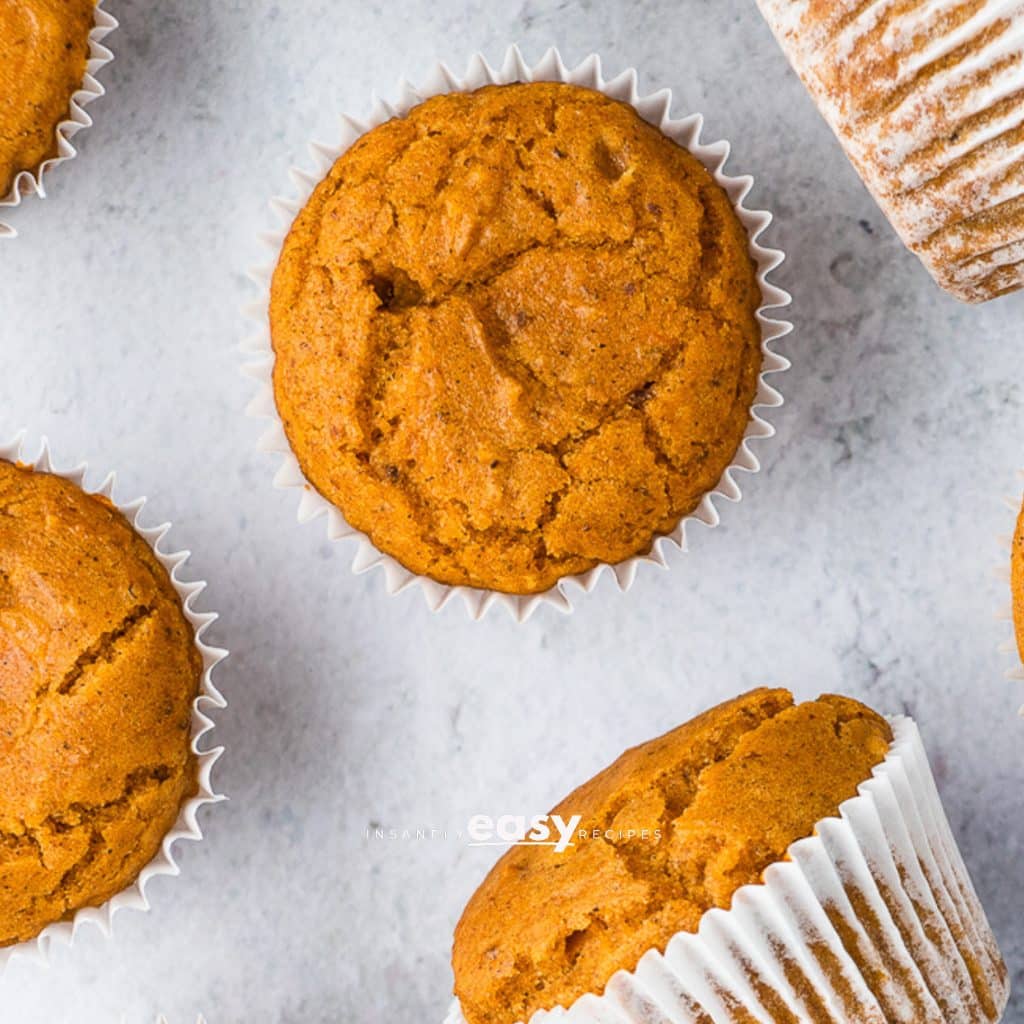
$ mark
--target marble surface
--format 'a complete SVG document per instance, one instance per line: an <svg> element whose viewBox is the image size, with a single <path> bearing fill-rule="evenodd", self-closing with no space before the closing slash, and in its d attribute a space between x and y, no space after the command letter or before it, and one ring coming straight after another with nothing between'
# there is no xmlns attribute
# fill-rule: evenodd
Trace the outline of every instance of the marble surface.
<svg viewBox="0 0 1024 1024"><path fill-rule="evenodd" d="M622 751L721 699L761 683L789 684L801 697L836 689L919 720L952 822L1017 983L1008 1022L1024 1018L1024 791L1021 762L1023 685L1006 681L1008 626L995 618L1008 596L996 573L1024 458L1024 392L1019 371L1024 294L970 309L944 297L895 239L782 58L751 0L648 0L635 6L607 0L365 4L109 0L122 26L108 41L117 54L78 159L54 173L47 201L29 199L10 217L21 237L0 243L0 433L47 433L58 453L119 469L123 496L145 492L210 585L203 606L223 613L209 636L233 650L218 679L230 702L214 734L229 748L216 777L231 802L204 811L205 843L181 847L182 877L153 882L153 912L120 915L111 941L88 929L46 969L16 960L0 983L3 1018L25 1024L112 1022L227 1022L440 1021L450 994L449 939L460 909L496 855L451 837L408 842L366 839L368 826L463 828L473 813L538 812ZM297 526L293 495L271 489L272 460L254 453L259 426L242 415L251 390L240 372L241 304L253 296L243 271L260 257L255 235L268 224L265 199L287 186L286 169L310 138L334 138L338 113L365 111L372 89L387 95L403 72L415 81L438 55L458 66L478 47L497 60L510 40L535 58L553 41L573 60L597 49L610 69L636 64L647 87L671 87L677 111L703 111L709 136L733 139L732 170L757 176L753 200L778 216L767 238L790 254L777 280L793 292L796 331L780 346L795 367L779 380L788 404L772 416L780 432L718 530L698 529L666 573L648 568L625 596L608 579L567 618L545 610L524 627L499 614L474 624L455 603L434 617L416 592L388 598L379 577L349 573L350 547L328 543L321 524Z"/></svg>

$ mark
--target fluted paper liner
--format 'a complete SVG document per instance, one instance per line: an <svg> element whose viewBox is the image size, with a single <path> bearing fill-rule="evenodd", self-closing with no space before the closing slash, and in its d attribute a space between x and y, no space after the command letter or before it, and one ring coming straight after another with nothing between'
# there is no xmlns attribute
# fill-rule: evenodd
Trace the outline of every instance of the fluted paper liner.
<svg viewBox="0 0 1024 1024"><path fill-rule="evenodd" d="M56 944L71 945L80 928L87 923L94 923L109 937L114 915L125 908L148 910L150 905L145 891L150 879L162 875L178 875L180 870L174 858L174 844L180 840L200 841L204 837L197 820L198 808L225 799L214 790L211 778L212 768L223 751L223 746L201 751L198 741L215 727L205 710L226 707L226 702L214 685L211 678L214 667L227 656L228 651L207 645L201 637L218 616L214 613L198 611L194 606L198 595L207 587L205 581L185 581L180 576L191 552L185 551L166 551L161 547L172 525L143 526L140 521L147 498L123 502L114 497L116 474L110 472L95 489L86 486L87 463L63 470L56 466L47 440L43 437L38 455L33 458L25 454L25 433L21 432L8 444L0 443L0 459L31 465L37 470L64 477L88 493L102 496L115 506L139 535L144 538L168 573L194 634L196 646L202 656L203 668L198 694L192 705L191 747L197 758L198 792L182 805L175 824L162 841L160 850L142 870L135 882L100 906L79 909L69 919L48 925L33 939L0 948L0 977L12 956L26 956L45 963L51 947Z"/></svg>
<svg viewBox="0 0 1024 1024"><path fill-rule="evenodd" d="M784 260L783 252L761 246L756 240L772 220L768 212L747 210L742 203L754 183L750 176L730 176L723 171L730 149L728 142L701 143L702 116L694 113L679 120L670 116L671 91L664 89L648 95L639 94L636 70L630 69L608 80L603 76L600 58L593 53L570 70L555 48L549 49L535 65L528 65L517 47L509 47L499 68L492 68L481 54L473 56L463 77L457 76L445 64L438 64L418 89L402 81L394 105L376 98L366 121L342 117L342 138L334 146L311 144L312 170L290 169L295 194L270 201L280 224L261 238L273 255L269 263L251 273L262 295L247 311L259 323L259 331L243 348L256 359L245 368L260 389L248 408L249 415L273 421L258 443L261 450L279 455L281 463L274 479L275 486L299 491L298 520L305 523L326 513L328 539L354 538L357 545L352 570L357 573L380 567L388 593L395 594L418 584L432 610L437 611L458 593L472 618L480 619L492 604L503 604L517 621L525 621L541 603L571 612L570 584L587 593L592 590L605 569L611 572L623 592L631 586L640 563L648 562L667 568L664 546L670 543L685 551L687 523L697 521L714 528L719 520L715 498L740 501L741 492L735 478L740 471L754 473L760 468L750 443L775 434L757 410L781 406L782 396L766 382L767 375L787 369L789 362L771 350L771 343L791 331L791 323L769 318L764 311L789 304L790 295L767 281L767 275ZM757 314L761 332L762 368L747 430L733 460L717 484L669 535L656 538L650 552L559 580L552 588L540 594L514 595L462 586L449 586L415 574L375 547L366 535L350 527L339 510L320 495L305 478L287 439L274 402L272 379L274 360L268 321L270 283L280 250L293 220L337 158L368 130L408 111L431 96L456 91L470 91L488 85L531 81L559 81L593 88L633 106L642 117L694 154L726 191L750 238L750 254L756 263L763 302Z"/></svg>
<svg viewBox="0 0 1024 1024"><path fill-rule="evenodd" d="M45 160L33 171L26 170L17 174L7 195L0 198L0 239L16 237L17 232L3 221L4 208L18 207L24 195L33 193L42 198L46 196L44 177L55 167L74 158L77 152L70 141L76 134L94 123L84 109L94 100L105 94L105 89L97 79L98 71L113 60L113 54L101 41L119 25L116 19L102 8L103 0L97 0L94 16L94 26L89 35L89 55L86 65L86 71L81 87L72 94L67 117L58 124L56 130L57 155Z"/></svg>
<svg viewBox="0 0 1024 1024"><path fill-rule="evenodd" d="M812 0L757 0L766 20L862 179L905 244L920 258L939 285L963 301L980 302L1024 287L1024 239L1019 212L1024 193L1024 140L1020 96L1024 86L1024 19L1016 0L989 0L979 3L945 0L911 3L870 3L848 0L825 4Z"/></svg>
<svg viewBox="0 0 1024 1024"><path fill-rule="evenodd" d="M663 952L647 951L633 971L617 971L601 995L584 995L570 1007L536 1012L528 1024L564 1021L581 1024L729 1024L740 1021L847 1024L978 1024L998 1021L1009 999L1007 971L944 814L917 727L909 717L892 720L894 739L887 756L834 818L819 821L812 836L792 844L785 860L768 867L761 884L744 886L735 893L730 910L708 910L695 934L678 933ZM456 1000L445 1024L466 1024Z"/></svg>

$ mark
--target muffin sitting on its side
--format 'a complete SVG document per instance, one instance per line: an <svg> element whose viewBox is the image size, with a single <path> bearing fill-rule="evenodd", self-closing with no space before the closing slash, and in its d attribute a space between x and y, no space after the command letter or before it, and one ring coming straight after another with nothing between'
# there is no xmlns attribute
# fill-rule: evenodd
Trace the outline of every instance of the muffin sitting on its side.
<svg viewBox="0 0 1024 1024"><path fill-rule="evenodd" d="M352 525L411 571L444 583L522 594L545 591L561 578L649 551L655 538L671 532L718 483L745 435L762 363L757 310L762 300L746 232L727 195L697 158L642 119L633 108L587 88L534 82L439 95L367 133L339 158L292 224L273 277L269 315L274 354L274 395L287 437L306 478Z"/></svg>
<svg viewBox="0 0 1024 1024"><path fill-rule="evenodd" d="M43 162L57 155L57 125L68 117L72 95L82 87L89 54L89 35L94 26L95 0L3 0L0 4L0 199L8 195L16 177L21 171L36 172Z"/></svg>
<svg viewBox="0 0 1024 1024"><path fill-rule="evenodd" d="M797 706L786 690L757 690L713 709L664 736L634 748L559 804L552 814L580 822L572 845L562 851L528 842L508 850L470 900L455 931L452 960L461 1018L469 1024L518 1024L540 1012L584 1002L574 1020L773 1022L995 1021L1006 1001L1006 972L969 883L932 818L927 783L906 817L894 823L888 788L877 808L864 812L877 795L858 796L859 789L897 746L896 779L916 771L913 724L902 719L898 745L888 721L855 700L829 695ZM844 802L862 802L851 813L853 845L836 816ZM904 856L905 829L919 830L923 819L929 836ZM856 866L860 857L878 875L875 881ZM601 1013L594 1001L604 993L613 1003Z"/></svg>
<svg viewBox="0 0 1024 1024"><path fill-rule="evenodd" d="M148 544L109 503L60 477L0 460L0 779L0 947L30 939L49 924L70 916L80 908L100 905L134 881L174 825L183 802L198 791L197 766L191 747L191 711L202 674L202 659L172 581Z"/></svg>

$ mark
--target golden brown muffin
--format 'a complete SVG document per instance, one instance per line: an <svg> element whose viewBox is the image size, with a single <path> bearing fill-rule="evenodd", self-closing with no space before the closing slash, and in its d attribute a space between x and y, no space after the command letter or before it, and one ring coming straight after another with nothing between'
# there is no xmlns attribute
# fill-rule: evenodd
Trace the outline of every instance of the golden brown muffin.
<svg viewBox="0 0 1024 1024"><path fill-rule="evenodd" d="M0 461L0 779L0 946L30 939L45 926L87 906L98 905L133 882L175 822L182 802L197 791L197 766L190 748L190 709L199 687L203 663L173 584L149 546L105 499L88 495L66 479Z"/></svg>
<svg viewBox="0 0 1024 1024"><path fill-rule="evenodd" d="M759 882L766 867L782 859L792 842L811 835L818 820L833 815L884 758L892 738L890 727L879 715L854 700L833 695L795 706L788 691L760 689L718 706L661 737L625 752L616 762L567 797L552 813L583 816L579 828L592 834L560 854L537 845L512 847L499 861L468 904L456 929L453 953L456 992L468 1024L511 1024L528 1020L537 1010L570 1005L586 992L600 993L617 969L632 970L646 950L663 949L676 932L695 932L705 910L729 907L734 892L742 885ZM649 838L625 837L646 829Z"/></svg>
<svg viewBox="0 0 1024 1024"><path fill-rule="evenodd" d="M8 194L16 175L22 171L34 172L44 161L57 155L57 125L68 117L72 94L82 87L89 53L88 36L94 25L95 0L0 0L0 199Z"/></svg>
<svg viewBox="0 0 1024 1024"><path fill-rule="evenodd" d="M1023 507L1017 521L1011 552L1011 584L1013 617L1019 655L1024 661L1024 509Z"/></svg>
<svg viewBox="0 0 1024 1024"><path fill-rule="evenodd" d="M631 107L584 88L548 83L481 88L477 93L440 95L368 133L339 158L293 223L273 278L270 306L276 402L292 447L308 480L381 549L415 572L446 582L518 593L542 592L561 577L647 551L715 486L743 438L760 371L759 290L747 235L726 194L694 156L642 120Z"/></svg>

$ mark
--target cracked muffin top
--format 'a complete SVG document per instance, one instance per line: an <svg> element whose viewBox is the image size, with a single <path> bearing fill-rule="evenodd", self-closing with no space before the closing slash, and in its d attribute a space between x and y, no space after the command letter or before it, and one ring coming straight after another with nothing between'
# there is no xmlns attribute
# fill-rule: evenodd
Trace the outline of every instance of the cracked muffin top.
<svg viewBox="0 0 1024 1024"><path fill-rule="evenodd" d="M99 905L133 882L175 822L182 802L197 791L197 767L190 743L192 702L198 693L203 661L171 580L147 543L110 504L60 477L0 460L0 780L0 946L32 938L45 926L83 907Z"/></svg>
<svg viewBox="0 0 1024 1024"><path fill-rule="evenodd" d="M0 0L0 199L9 193L15 177L21 171L34 172L45 160L57 155L56 126L69 115L71 97L83 84L89 53L88 38L94 24L95 0Z"/></svg>
<svg viewBox="0 0 1024 1024"><path fill-rule="evenodd" d="M528 1020L537 1010L569 1005L588 992L600 994L617 969L632 970L647 950L664 949L674 933L695 932L706 909L729 906L737 888L760 881L764 869L783 858L792 842L811 835L818 821L834 814L885 757L893 736L887 721L852 699L830 695L797 706L787 690L760 689L718 706L661 737L630 750L563 801L552 813L582 818L574 845L559 853L538 845L513 847L498 862L468 904L456 929L452 958L456 992L468 1024L511 1024Z"/></svg>
<svg viewBox="0 0 1024 1024"><path fill-rule="evenodd" d="M542 592L562 577L650 550L654 537L671 532L717 482L742 442L760 371L759 288L746 234L726 194L694 156L644 121L632 108L586 88L545 83L488 87L473 93L439 95L364 135L338 159L292 224L273 277L269 313L274 353L274 393L287 436L307 479L349 522L412 571L441 581L515 593Z"/></svg>

